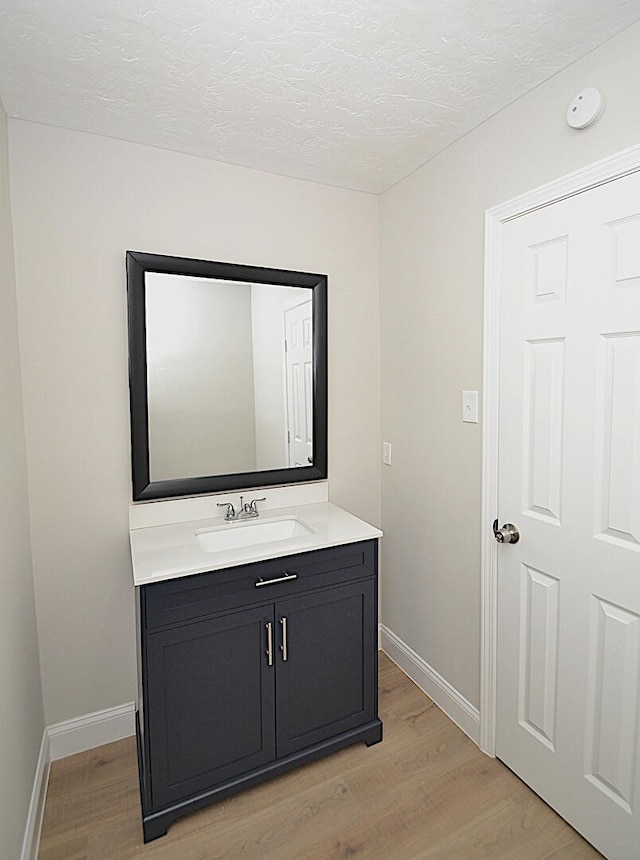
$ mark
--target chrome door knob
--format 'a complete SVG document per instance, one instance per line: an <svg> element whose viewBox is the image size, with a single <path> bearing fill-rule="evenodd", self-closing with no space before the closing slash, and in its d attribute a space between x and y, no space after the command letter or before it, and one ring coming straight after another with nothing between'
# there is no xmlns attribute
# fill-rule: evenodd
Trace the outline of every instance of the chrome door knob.
<svg viewBox="0 0 640 860"><path fill-rule="evenodd" d="M493 531L495 539L498 543L513 544L517 543L520 537L518 529L511 523L506 523L500 528L498 528L498 520L496 519L493 524Z"/></svg>

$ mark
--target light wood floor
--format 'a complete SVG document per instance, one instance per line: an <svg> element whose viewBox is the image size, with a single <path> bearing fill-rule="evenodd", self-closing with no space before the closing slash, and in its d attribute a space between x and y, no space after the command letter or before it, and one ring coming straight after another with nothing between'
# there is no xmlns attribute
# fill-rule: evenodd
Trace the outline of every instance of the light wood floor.
<svg viewBox="0 0 640 860"><path fill-rule="evenodd" d="M344 857L365 860L473 860L507 858L522 860L583 860L602 857L497 760L486 757L387 657L380 655L380 715L384 723L384 742L368 749L361 743L182 819L170 827L167 835L145 846L142 842L134 738L130 738L55 762L51 771L39 860L272 860L337 860Z"/></svg>

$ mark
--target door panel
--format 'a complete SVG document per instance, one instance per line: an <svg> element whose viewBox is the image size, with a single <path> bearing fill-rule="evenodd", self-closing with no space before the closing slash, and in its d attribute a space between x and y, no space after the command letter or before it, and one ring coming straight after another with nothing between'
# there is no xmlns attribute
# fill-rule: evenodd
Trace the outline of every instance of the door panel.
<svg viewBox="0 0 640 860"><path fill-rule="evenodd" d="M537 739L553 750L555 745L557 690L559 582L557 578L522 564L521 574L520 660L519 671L519 723L530 730Z"/></svg>
<svg viewBox="0 0 640 860"><path fill-rule="evenodd" d="M622 542L626 548L640 550L640 408L640 333L604 334L599 349L601 401L596 449L597 469L600 485L596 498L598 537Z"/></svg>
<svg viewBox="0 0 640 860"><path fill-rule="evenodd" d="M209 787L274 759L274 673L266 657L266 624L273 621L272 608L259 607L205 621L149 634L147 642L147 708L150 741L153 751L151 781L152 803L157 807Z"/></svg>
<svg viewBox="0 0 640 860"><path fill-rule="evenodd" d="M637 747L640 665L640 616L592 595L590 643L592 652L589 662L589 679L586 714L587 718L586 733L587 746L585 768L586 778L601 791L628 813L632 813L632 806Z"/></svg>
<svg viewBox="0 0 640 860"><path fill-rule="evenodd" d="M282 642L276 662L277 692L277 756L287 755L362 724L366 719L375 719L377 679L373 638L375 629L374 582L369 580L283 601L276 605L277 626L283 636L282 619L286 620L287 660L283 659Z"/></svg>
<svg viewBox="0 0 640 860"><path fill-rule="evenodd" d="M498 494L500 522L514 522L522 535L518 544L500 546L498 567L498 629L497 754L609 858L637 858L640 841L640 769L637 739L640 728L640 364L640 175L634 174L528 214L503 225L501 261L500 410L499 433L500 467Z"/></svg>
<svg viewBox="0 0 640 860"><path fill-rule="evenodd" d="M525 410L523 450L526 456L524 467L524 510L559 524L562 498L561 466L562 462L563 430L562 412L564 381L564 339L529 340L526 344L525 371Z"/></svg>

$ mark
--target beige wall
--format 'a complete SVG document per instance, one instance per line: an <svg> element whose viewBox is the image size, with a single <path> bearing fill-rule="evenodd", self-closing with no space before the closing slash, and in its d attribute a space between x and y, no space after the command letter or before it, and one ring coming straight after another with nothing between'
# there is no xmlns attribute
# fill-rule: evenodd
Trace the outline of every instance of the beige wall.
<svg viewBox="0 0 640 860"><path fill-rule="evenodd" d="M381 244L382 394L383 438L393 443L393 467L383 467L383 615L385 624L473 704L479 704L481 425L461 423L461 390L482 388L483 245L484 211L490 207L640 141L637 87L640 76L640 25L634 26L489 120L381 197ZM565 124L566 108L578 91L592 85L604 92L608 108L597 126L579 133Z"/></svg>
<svg viewBox="0 0 640 860"><path fill-rule="evenodd" d="M19 856L44 726L30 552L26 470L22 402L20 387L13 246L9 194L6 115L0 102L0 780L0 854L9 860Z"/></svg>
<svg viewBox="0 0 640 860"><path fill-rule="evenodd" d="M48 724L135 699L134 599L128 550L127 509L130 497L125 282L125 249L325 273L329 275L330 399L329 467L331 499L376 524L380 518L378 305L377 301L378 201L375 196L307 183L151 148L20 121L10 121L10 154L34 569L46 720Z"/></svg>

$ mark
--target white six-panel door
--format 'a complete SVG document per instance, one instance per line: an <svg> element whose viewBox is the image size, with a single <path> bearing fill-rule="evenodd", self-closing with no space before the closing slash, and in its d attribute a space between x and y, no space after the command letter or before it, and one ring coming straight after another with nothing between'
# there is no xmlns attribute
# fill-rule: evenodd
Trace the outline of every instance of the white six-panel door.
<svg viewBox="0 0 640 860"><path fill-rule="evenodd" d="M311 299L285 310L286 369L287 412L288 434L289 466L307 466L313 461L313 332Z"/></svg>
<svg viewBox="0 0 640 860"><path fill-rule="evenodd" d="M606 856L616 860L640 859L640 357L640 174L635 173L515 219L503 226L500 272L499 522L513 521L522 535L518 543L498 547L498 580L496 753Z"/></svg>

